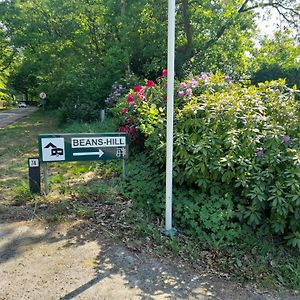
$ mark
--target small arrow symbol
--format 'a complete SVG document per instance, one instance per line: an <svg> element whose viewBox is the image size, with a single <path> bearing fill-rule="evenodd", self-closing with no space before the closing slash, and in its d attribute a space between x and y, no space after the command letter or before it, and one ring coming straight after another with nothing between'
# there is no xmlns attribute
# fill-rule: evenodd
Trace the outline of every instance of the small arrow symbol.
<svg viewBox="0 0 300 300"><path fill-rule="evenodd" d="M99 151L95 152L85 152L73 153L73 156L85 156L94 155L98 155L99 157L100 158L104 153L100 148Z"/></svg>

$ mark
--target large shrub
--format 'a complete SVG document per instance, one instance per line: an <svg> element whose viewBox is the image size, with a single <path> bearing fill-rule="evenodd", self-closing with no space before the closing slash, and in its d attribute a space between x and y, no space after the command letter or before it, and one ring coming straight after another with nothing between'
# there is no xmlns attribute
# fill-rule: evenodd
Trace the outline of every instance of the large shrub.
<svg viewBox="0 0 300 300"><path fill-rule="evenodd" d="M254 86L233 82L228 78L219 74L214 75L202 74L183 82L176 84L174 126L174 179L176 184L198 190L208 195L207 199L195 200L199 206L188 222L199 223L199 210L210 201L208 212L213 216L215 204L222 200L234 213L230 213L230 222L238 221L254 228L261 227L266 233L279 234L286 237L292 245L300 247L300 128L299 107L293 91L287 88L282 81L275 81ZM121 131L128 131L131 139L137 141L142 137L155 160L164 165L165 160L166 90L166 79L162 76L156 85L153 81L147 81L145 86L138 86L115 107L122 122Z"/></svg>
<svg viewBox="0 0 300 300"><path fill-rule="evenodd" d="M281 66L277 63L272 63L274 64L264 64L253 74L252 75L251 80L253 84L258 84L259 82L263 82L267 81L274 80L281 78L286 80L286 84L290 87L296 86L299 91L300 87L300 67L289 67L291 66L285 67Z"/></svg>
<svg viewBox="0 0 300 300"><path fill-rule="evenodd" d="M65 103L57 110L58 112L58 118L61 123L69 122L70 121L85 122L87 123L99 120L100 118L100 111L99 106L97 102L87 100L83 101L73 100L75 101L70 101Z"/></svg>

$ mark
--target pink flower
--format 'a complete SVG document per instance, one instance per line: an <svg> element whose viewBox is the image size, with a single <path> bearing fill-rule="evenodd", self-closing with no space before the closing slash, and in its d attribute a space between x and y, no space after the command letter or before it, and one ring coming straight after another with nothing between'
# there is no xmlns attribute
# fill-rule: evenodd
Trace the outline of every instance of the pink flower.
<svg viewBox="0 0 300 300"><path fill-rule="evenodd" d="M127 97L127 101L129 102L130 101L134 101L134 98L132 94L128 94Z"/></svg>
<svg viewBox="0 0 300 300"><path fill-rule="evenodd" d="M121 112L122 110L122 113L126 113L127 115L128 111L128 108L122 108Z"/></svg>
<svg viewBox="0 0 300 300"><path fill-rule="evenodd" d="M202 72L200 76L202 79L208 79L210 77L209 73L206 73Z"/></svg>
<svg viewBox="0 0 300 300"><path fill-rule="evenodd" d="M186 83L185 82L181 82L179 86L181 88L185 88L186 87Z"/></svg>
<svg viewBox="0 0 300 300"><path fill-rule="evenodd" d="M137 85L139 86L134 87L134 92L138 93L142 90L142 86L141 85Z"/></svg>
<svg viewBox="0 0 300 300"><path fill-rule="evenodd" d="M139 93L138 95L138 99L145 99L145 96L143 94Z"/></svg>
<svg viewBox="0 0 300 300"><path fill-rule="evenodd" d="M191 95L192 93L192 89L190 88L189 87L186 91L186 95Z"/></svg>
<svg viewBox="0 0 300 300"><path fill-rule="evenodd" d="M284 136L283 141L284 143L288 143L290 141L290 137L288 136Z"/></svg>
<svg viewBox="0 0 300 300"><path fill-rule="evenodd" d="M162 76L166 77L168 74L168 73L167 69L163 69L162 74Z"/></svg>
<svg viewBox="0 0 300 300"><path fill-rule="evenodd" d="M196 86L196 82L194 80L190 80L192 81L189 81L187 85L190 87L195 87Z"/></svg>
<svg viewBox="0 0 300 300"><path fill-rule="evenodd" d="M146 84L147 87L154 87L155 85L154 81L150 80L148 80Z"/></svg>
<svg viewBox="0 0 300 300"><path fill-rule="evenodd" d="M264 151L261 147L260 149L258 149L257 153L256 151L256 156L259 157L265 156L264 155Z"/></svg>
<svg viewBox="0 0 300 300"><path fill-rule="evenodd" d="M178 96L181 98L185 96L185 92L181 90L178 92Z"/></svg>
<svg viewBox="0 0 300 300"><path fill-rule="evenodd" d="M135 104L133 95L132 94L128 94L127 99L128 104L132 106Z"/></svg>

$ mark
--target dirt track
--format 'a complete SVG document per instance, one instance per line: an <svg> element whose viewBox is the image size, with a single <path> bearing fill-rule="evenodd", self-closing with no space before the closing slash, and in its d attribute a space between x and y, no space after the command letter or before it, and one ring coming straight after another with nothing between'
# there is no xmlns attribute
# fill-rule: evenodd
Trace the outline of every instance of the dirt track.
<svg viewBox="0 0 300 300"><path fill-rule="evenodd" d="M202 299L239 300L281 299L285 300L300 299L300 296L288 297L278 297L266 292L257 290L252 287L239 285L204 273L200 274L179 265L175 266L167 260L165 262L131 250L107 237L100 232L98 236L86 236L85 231L79 223L67 224L52 228L36 222L26 221L19 222L13 221L3 221L0 225L0 300L33 299Z"/></svg>

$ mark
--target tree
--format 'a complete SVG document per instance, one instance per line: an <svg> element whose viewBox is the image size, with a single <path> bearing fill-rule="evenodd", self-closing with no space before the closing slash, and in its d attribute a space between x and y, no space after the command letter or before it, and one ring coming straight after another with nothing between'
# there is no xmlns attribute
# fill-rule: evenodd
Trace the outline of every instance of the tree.
<svg viewBox="0 0 300 300"><path fill-rule="evenodd" d="M260 47L256 51L253 61L252 82L256 84L260 82L268 81L280 78L285 78L288 85L292 88L295 84L299 90L300 86L300 70L299 66L300 56L300 45L295 40L291 32L287 30L288 31L275 33L274 37L262 39Z"/></svg>
<svg viewBox="0 0 300 300"><path fill-rule="evenodd" d="M24 85L23 89L37 95L41 90L46 91L49 96L49 102L54 106L60 106L62 102L76 99L96 101L100 106L108 94L112 83L130 69L142 77L155 78L161 73L161 69L166 67L167 47L167 0L72 0L68 1L58 0L5 0L0 3L0 23L6 29L7 41L12 52L20 52L19 58L27 66L16 68L12 80L26 75L25 70L34 70L35 80L16 80ZM282 13L293 26L297 25L296 18L300 16L296 0L284 0L280 2L268 0L263 1L237 0L228 1L220 0L181 0L177 1L176 70L177 76L182 77L183 73L220 70L230 75L239 77L248 72L251 59L244 53L253 51L253 37L255 33L254 17L258 8L272 8Z"/></svg>
<svg viewBox="0 0 300 300"><path fill-rule="evenodd" d="M14 64L17 51L14 48L10 47L9 38L8 38L6 30L4 26L0 23L0 104L2 105L6 105L8 101L12 99L9 93L9 90L7 86L8 79L11 69Z"/></svg>
<svg viewBox="0 0 300 300"><path fill-rule="evenodd" d="M299 6L295 0L285 1L252 1L248 0L240 1L201 1L181 0L181 23L184 25L179 27L179 34L182 38L179 42L179 66L186 64L188 71L195 69L207 69L211 70L219 69L232 74L236 73L239 75L247 69L249 60L245 55L245 51L251 50L253 45L251 38L254 34L255 28L254 18L258 13L258 9L274 9L285 18L289 25L299 30L300 22L300 15Z"/></svg>

